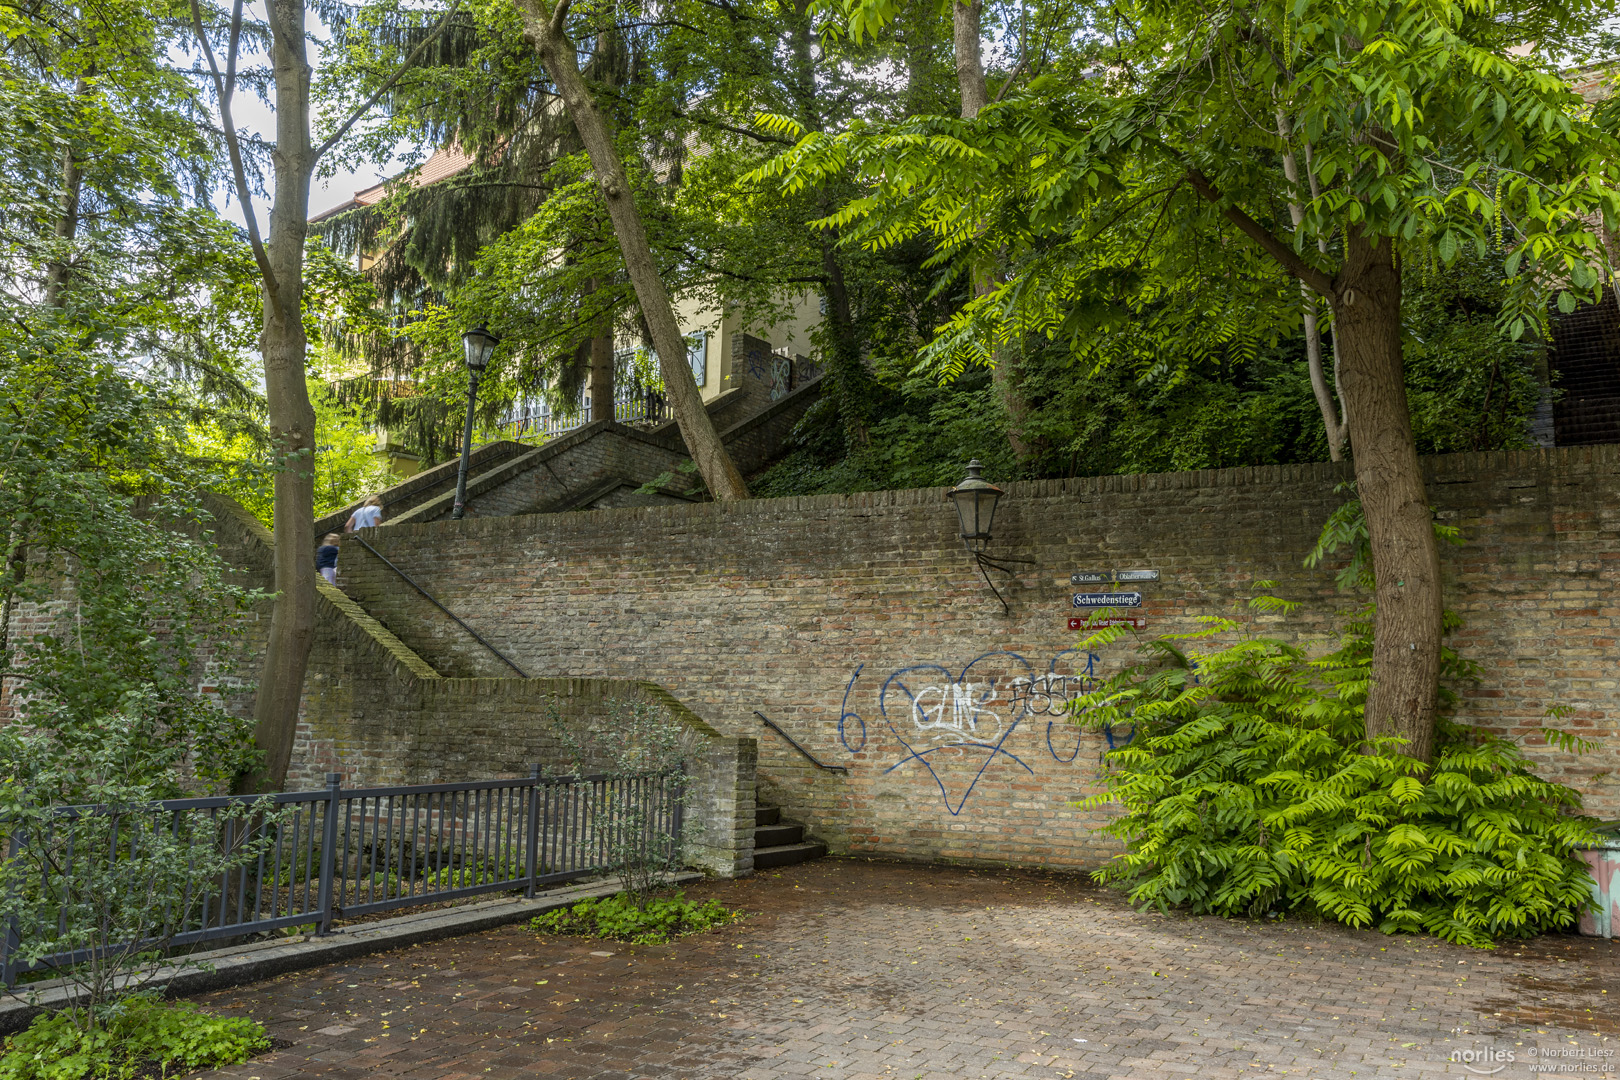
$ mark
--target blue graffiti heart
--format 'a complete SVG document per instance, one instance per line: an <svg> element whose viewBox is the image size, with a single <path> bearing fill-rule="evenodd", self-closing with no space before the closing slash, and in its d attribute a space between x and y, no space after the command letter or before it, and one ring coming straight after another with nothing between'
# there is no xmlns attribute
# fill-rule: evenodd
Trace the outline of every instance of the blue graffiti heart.
<svg viewBox="0 0 1620 1080"><path fill-rule="evenodd" d="M1007 658L1022 669L1026 680L1034 675L1034 668L1023 657L1005 650L982 654L956 674L940 664L917 665L895 671L884 684L879 697L879 708L890 731L905 749L907 755L884 771L886 775L913 760L919 762L937 783L949 814L957 816L991 763L1003 754L1033 775L1033 769L1003 746L1020 723L1024 709L1015 707L1012 714L1004 717L986 707L1002 699L995 676L980 684L970 678L976 666L988 668L993 658ZM951 748L986 752L979 767L953 807L945 781L927 756ZM938 732L951 741L919 750L924 741L914 734L910 740L902 733L890 711L890 689L896 691L895 707L904 703L905 716L919 732ZM928 673L940 677L936 683L913 689ZM974 690L982 684L982 693Z"/></svg>

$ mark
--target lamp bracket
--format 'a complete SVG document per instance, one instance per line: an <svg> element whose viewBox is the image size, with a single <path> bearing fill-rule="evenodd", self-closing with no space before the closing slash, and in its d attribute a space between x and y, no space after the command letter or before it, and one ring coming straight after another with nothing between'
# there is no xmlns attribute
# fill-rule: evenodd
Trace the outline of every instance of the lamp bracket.
<svg viewBox="0 0 1620 1080"><path fill-rule="evenodd" d="M1005 599L989 577L987 568L992 568L1011 575L1016 572L1014 567L1008 564L1034 565L1037 560L1011 557L991 557L980 551L973 551L974 558L986 583L1003 607L1005 613L1010 613L1010 608Z"/></svg>

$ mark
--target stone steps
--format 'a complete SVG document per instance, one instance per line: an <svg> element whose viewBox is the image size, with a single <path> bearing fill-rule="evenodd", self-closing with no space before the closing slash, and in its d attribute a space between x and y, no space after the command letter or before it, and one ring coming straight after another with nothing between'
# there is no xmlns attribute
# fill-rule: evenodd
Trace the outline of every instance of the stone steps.
<svg viewBox="0 0 1620 1080"><path fill-rule="evenodd" d="M755 830L754 869L759 870L791 865L825 856L828 850L826 844L806 836L805 826L797 823L782 821L779 807L756 805Z"/></svg>

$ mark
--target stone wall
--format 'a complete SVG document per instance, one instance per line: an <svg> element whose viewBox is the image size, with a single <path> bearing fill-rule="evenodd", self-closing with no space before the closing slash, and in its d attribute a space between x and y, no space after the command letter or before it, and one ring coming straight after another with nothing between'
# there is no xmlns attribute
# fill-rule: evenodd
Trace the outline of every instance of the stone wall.
<svg viewBox="0 0 1620 1080"><path fill-rule="evenodd" d="M1081 736L1054 718L1064 701L1133 656L1127 641L1088 654L1068 627L1075 570L1158 569L1161 580L1141 586L1146 633L1194 629L1198 616L1231 614L1260 578L1278 582L1270 591L1302 604L1295 617L1259 616L1262 631L1294 638L1326 635L1354 600L1335 592L1332 566L1308 571L1301 565L1349 472L1341 466L1308 465L1008 484L991 552L1034 561L998 581L1011 609L1004 613L959 543L953 510L938 489L401 525L376 530L376 548L532 674L656 681L727 736L758 738L760 794L843 851L915 858L1094 866L1112 847L1092 831L1107 817L1072 804L1097 789L1100 753L1131 731ZM1429 492L1441 521L1459 526L1467 546L1444 552L1447 603L1468 621L1457 642L1483 669L1481 685L1463 690L1462 719L1525 739L1543 772L1582 789L1593 813L1620 818L1620 695L1608 659L1616 644L1620 447L1448 456L1427 461ZM440 670L473 663L474 646L375 558L345 550L341 582L358 603ZM1551 752L1534 733L1550 704L1570 707L1566 726L1602 745L1584 759ZM468 736L443 712L440 727L411 735L424 750L458 747ZM849 767L848 777L817 769L758 721L759 709L824 762Z"/></svg>

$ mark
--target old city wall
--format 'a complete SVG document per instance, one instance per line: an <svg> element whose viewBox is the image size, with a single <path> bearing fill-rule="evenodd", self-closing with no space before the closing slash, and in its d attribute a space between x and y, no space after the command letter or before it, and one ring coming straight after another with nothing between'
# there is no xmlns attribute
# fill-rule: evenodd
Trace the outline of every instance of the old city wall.
<svg viewBox="0 0 1620 1080"><path fill-rule="evenodd" d="M905 857L1091 866L1113 848L1093 831L1107 813L1072 805L1097 789L1101 754L1131 731L1080 735L1057 719L1064 702L1132 657L1128 641L1086 652L1069 626L1073 571L1157 569L1160 580L1140 586L1148 634L1193 629L1199 616L1230 614L1262 578L1302 606L1293 618L1262 617L1261 629L1285 637L1322 637L1356 601L1335 592L1331 566L1309 571L1301 565L1327 515L1343 500L1344 467L1315 465L1013 483L998 515L992 552L1033 562L998 580L1010 608L1005 614L958 541L953 510L936 489L387 526L368 534L378 550L531 673L554 677L655 681L725 735L758 738L760 798L809 823L838 850ZM1448 604L1467 621L1457 643L1483 670L1481 685L1463 690L1462 719L1527 739L1543 772L1581 788L1593 813L1620 818L1620 741L1613 737L1620 699L1612 669L1620 562L1620 446L1440 457L1426 461L1430 497L1442 522L1459 526L1466 545L1443 553ZM466 666L477 647L380 562L358 549L344 551L340 582L358 604L437 668ZM383 699L332 710L348 754L404 757ZM1534 733L1551 704L1572 709L1564 724L1602 745L1583 759L1549 751ZM422 750L460 745L464 720L441 710L437 728L413 734ZM815 768L753 714L765 713L824 763L848 767L846 775ZM503 732L480 734L495 749Z"/></svg>

